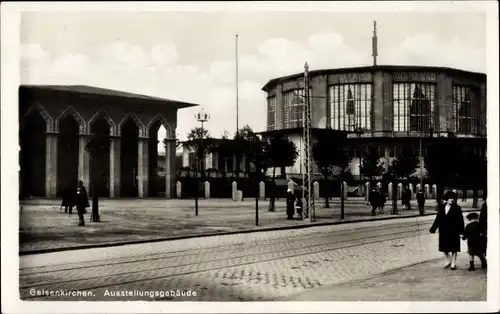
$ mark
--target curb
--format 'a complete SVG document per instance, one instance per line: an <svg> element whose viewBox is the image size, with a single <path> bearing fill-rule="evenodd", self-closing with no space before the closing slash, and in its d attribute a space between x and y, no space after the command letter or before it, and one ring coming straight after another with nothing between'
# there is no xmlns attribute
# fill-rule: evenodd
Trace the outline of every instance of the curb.
<svg viewBox="0 0 500 314"><path fill-rule="evenodd" d="M404 216L393 215L380 218L370 219L362 219L346 220L298 225L279 227L272 227L266 228L235 231L207 233L191 235L175 236L150 239L105 243L93 244L69 247L54 248L26 251L20 251L18 256L33 255L69 251L89 249L121 246L137 244L151 243L187 239L218 236L264 232L280 230L302 229L307 228L354 223L364 222L381 221L397 219L403 219L435 215L435 212L428 213L423 215L415 214ZM479 211L479 209L468 209L462 211L464 212Z"/></svg>

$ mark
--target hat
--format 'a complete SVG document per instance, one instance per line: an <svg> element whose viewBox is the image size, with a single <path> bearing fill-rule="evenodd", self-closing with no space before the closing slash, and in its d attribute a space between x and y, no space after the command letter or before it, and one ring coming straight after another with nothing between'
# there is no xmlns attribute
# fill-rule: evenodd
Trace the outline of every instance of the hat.
<svg viewBox="0 0 500 314"><path fill-rule="evenodd" d="M452 191L448 191L444 194L443 199L443 200L447 200L451 198L455 198L456 196L456 194Z"/></svg>
<svg viewBox="0 0 500 314"><path fill-rule="evenodd" d="M478 219L479 217L479 215L478 214L473 212L474 213L470 213L465 217L469 220Z"/></svg>

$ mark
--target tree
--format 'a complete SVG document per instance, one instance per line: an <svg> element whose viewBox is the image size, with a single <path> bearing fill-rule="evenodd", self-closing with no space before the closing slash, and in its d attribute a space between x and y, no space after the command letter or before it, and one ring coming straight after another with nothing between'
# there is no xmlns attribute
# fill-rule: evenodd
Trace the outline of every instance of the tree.
<svg viewBox="0 0 500 314"><path fill-rule="evenodd" d="M475 153L472 149L467 149L464 153L460 155L461 162L459 171L459 175L466 184L473 189L473 203L472 207L477 209L478 205L478 189L483 187L483 193L486 186L487 172L487 163L486 158Z"/></svg>
<svg viewBox="0 0 500 314"><path fill-rule="evenodd" d="M413 147L405 145L402 148L400 153L392 163L389 169L388 174L389 175L385 177L392 182L392 190L393 212L395 215L397 212L397 180L408 180L414 173L420 162L418 157L415 153Z"/></svg>
<svg viewBox="0 0 500 314"><path fill-rule="evenodd" d="M272 182L271 191L271 196L269 206L269 211L275 211L275 197L276 193L275 176L275 171L277 167L285 167L293 165L298 157L298 153L296 145L290 140L286 137L281 135L276 135L271 137L268 143L267 155L268 161L268 166L273 168Z"/></svg>
<svg viewBox="0 0 500 314"><path fill-rule="evenodd" d="M414 173L420 162L418 157L415 153L414 149L410 146L402 146L401 152L392 163L390 167L390 172L394 175L395 179L404 180L408 180Z"/></svg>
<svg viewBox="0 0 500 314"><path fill-rule="evenodd" d="M233 151L236 157L236 165L237 177L238 179L241 167L241 161L243 157L248 153L249 149L249 143L254 138L255 134L252 129L249 125L245 125L240 129L238 131L234 136L233 149ZM246 165L248 169L248 160Z"/></svg>
<svg viewBox="0 0 500 314"><path fill-rule="evenodd" d="M328 180L328 177L333 174L333 169L336 165L336 160L335 154L331 154L332 149L336 144L336 140L332 137L324 136L320 138L319 137L317 142L313 145L312 150L312 155L315 163L325 180ZM328 194L325 194L325 207L329 209L329 199Z"/></svg>
<svg viewBox="0 0 500 314"><path fill-rule="evenodd" d="M437 200L440 200L444 191L444 186L449 184L456 180L459 173L462 153L462 149L453 134L450 133L447 138L441 137L434 139L433 143L428 147L427 152L424 156L425 167L429 175L437 185Z"/></svg>
<svg viewBox="0 0 500 314"><path fill-rule="evenodd" d="M210 136L209 132L205 129L200 127L195 127L188 132L187 140L185 143L186 147L194 151L196 155L196 170L195 181L196 179L195 187L195 211L196 217L198 214L198 202L199 184L197 171L198 173L199 171L202 178L205 176L203 166L207 152L211 151L213 144L213 140Z"/></svg>
<svg viewBox="0 0 500 314"><path fill-rule="evenodd" d="M362 177L369 178L370 181L374 180L374 177L381 176L384 172L384 162L379 160L381 157L377 148L369 146L365 155L362 162L361 173Z"/></svg>
<svg viewBox="0 0 500 314"><path fill-rule="evenodd" d="M104 173L95 166L97 164L96 159L99 155L109 152L110 144L110 137L106 134L94 134L87 143L85 149L89 153L91 165L95 165L91 168L91 180L92 208L92 221L96 222L100 221L99 209L98 205L99 191L104 177Z"/></svg>
<svg viewBox="0 0 500 314"><path fill-rule="evenodd" d="M332 156L333 164L340 169L340 173L339 178L340 176L341 194L341 219L344 219L344 193L345 195L344 186L344 182L347 177L350 173L348 169L350 163L352 159L352 157L349 153L347 146L344 140L337 140L337 145L333 146L330 153Z"/></svg>
<svg viewBox="0 0 500 314"><path fill-rule="evenodd" d="M203 178L204 172L203 166L206 154L212 150L213 144L213 140L210 135L207 129L199 127L194 127L196 128L191 129L187 136L187 140L184 144L187 148L195 152L197 161L197 170Z"/></svg>

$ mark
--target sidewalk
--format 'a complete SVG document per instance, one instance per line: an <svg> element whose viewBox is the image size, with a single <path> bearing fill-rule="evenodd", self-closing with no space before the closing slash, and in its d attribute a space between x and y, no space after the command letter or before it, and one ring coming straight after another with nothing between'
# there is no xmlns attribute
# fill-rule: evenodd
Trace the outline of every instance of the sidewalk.
<svg viewBox="0 0 500 314"><path fill-rule="evenodd" d="M86 227L77 227L78 219L75 209L72 215L65 214L60 208L59 200L37 200L23 201L19 229L20 253L25 254L48 252L58 250L106 246L172 239L183 237L204 236L225 233L235 233L303 227L380 219L389 219L418 216L417 210L407 211L400 210L398 215L390 215L390 206L385 208L385 213L374 217L370 213L371 209L363 200L346 200L345 205L345 220L340 220L340 205L338 201L331 201L331 208L325 208L322 201L316 202L316 222L293 220L286 220L284 201L278 200L276 204L276 212L268 212L268 201L259 201L259 226L255 226L255 199L237 203L227 199L199 200L199 215L195 217L194 200L136 199L122 199L116 200L102 199L100 203L101 224L90 222L90 209L85 216ZM435 213L433 204L429 202L430 206L425 209L430 216ZM467 209L466 203L462 208Z"/></svg>
<svg viewBox="0 0 500 314"><path fill-rule="evenodd" d="M443 269L444 259L430 261L392 271L366 279L312 290L287 298L286 301L486 301L487 279L487 271L480 268L480 261L476 261L476 271L470 272L467 269L469 265L467 254L463 252L458 254L457 265L457 270Z"/></svg>

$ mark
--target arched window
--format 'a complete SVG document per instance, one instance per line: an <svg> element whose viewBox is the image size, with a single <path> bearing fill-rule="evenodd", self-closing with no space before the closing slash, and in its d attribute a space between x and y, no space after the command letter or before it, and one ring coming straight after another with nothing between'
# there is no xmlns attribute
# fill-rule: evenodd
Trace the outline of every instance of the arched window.
<svg viewBox="0 0 500 314"><path fill-rule="evenodd" d="M434 128L435 89L435 84L413 83L397 83L393 85L393 128L395 132L429 132L430 127Z"/></svg>
<svg viewBox="0 0 500 314"><path fill-rule="evenodd" d="M357 128L362 128L366 130L371 130L371 103L372 99L371 92L371 84L339 84L337 85L330 86L329 91L331 122L332 129L339 130L346 130L353 131Z"/></svg>

